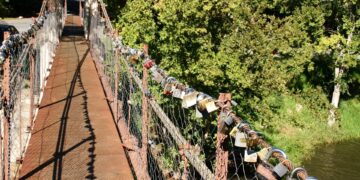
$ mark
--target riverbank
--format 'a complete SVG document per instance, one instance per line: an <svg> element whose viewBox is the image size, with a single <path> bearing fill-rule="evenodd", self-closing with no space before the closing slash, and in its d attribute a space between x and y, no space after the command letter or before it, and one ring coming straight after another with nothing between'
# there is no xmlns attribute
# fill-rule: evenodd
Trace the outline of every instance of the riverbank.
<svg viewBox="0 0 360 180"><path fill-rule="evenodd" d="M360 138L360 124L358 120L360 116L360 102L359 98L355 98L348 100L343 100L340 104L338 113L339 121L332 127L328 127L326 121L325 115L326 111L318 112L320 114L315 114L316 111L305 105L300 103L296 100L288 97L284 104L284 105L277 118L282 119L274 122L274 130L270 131L266 131L264 133L270 142L275 146L284 150L292 161L297 165L301 165L315 153L315 149L321 145L339 142L353 139ZM291 122L304 122L295 124ZM259 123L255 125L259 128Z"/></svg>

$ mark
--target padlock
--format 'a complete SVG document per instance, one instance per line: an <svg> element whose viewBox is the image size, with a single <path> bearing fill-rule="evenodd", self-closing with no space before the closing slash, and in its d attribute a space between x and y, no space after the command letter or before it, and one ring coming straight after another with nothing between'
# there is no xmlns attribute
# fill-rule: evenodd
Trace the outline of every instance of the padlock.
<svg viewBox="0 0 360 180"><path fill-rule="evenodd" d="M164 87L163 94L167 95L171 95L172 94L172 90L173 84L167 83Z"/></svg>
<svg viewBox="0 0 360 180"><path fill-rule="evenodd" d="M197 107L198 107L200 111L205 111L206 109L206 104L211 100L207 98L206 98L204 99L203 99L199 101L197 101Z"/></svg>
<svg viewBox="0 0 360 180"><path fill-rule="evenodd" d="M262 180L277 180L277 178L272 170L273 167L269 164L262 162L263 163L259 163L256 169L256 178Z"/></svg>
<svg viewBox="0 0 360 180"><path fill-rule="evenodd" d="M205 104L207 112L210 113L215 111L219 109L218 108L215 104L215 101L211 99Z"/></svg>
<svg viewBox="0 0 360 180"><path fill-rule="evenodd" d="M282 177L289 172L289 169L282 163L284 162L281 162L277 164L273 169L273 170L280 178Z"/></svg>
<svg viewBox="0 0 360 180"><path fill-rule="evenodd" d="M149 69L154 65L154 61L149 59L148 59L144 62L143 66L147 69Z"/></svg>
<svg viewBox="0 0 360 180"><path fill-rule="evenodd" d="M139 57L136 55L130 55L129 58L129 62L133 64L136 64L138 61Z"/></svg>
<svg viewBox="0 0 360 180"><path fill-rule="evenodd" d="M283 150L276 148L271 148L269 152L264 159L264 161L268 162L271 157L273 156L273 153L277 152L282 154L282 155L286 160L287 158L287 156Z"/></svg>
<svg viewBox="0 0 360 180"><path fill-rule="evenodd" d="M248 147L253 147L257 145L259 140L260 139L256 136L252 136L253 134L257 134L257 132L253 130L251 130L246 133L248 133L247 144Z"/></svg>
<svg viewBox="0 0 360 180"><path fill-rule="evenodd" d="M306 180L317 180L317 178L313 177L309 176L311 177L308 176L306 171L305 169L301 167L296 167L298 168L293 169L286 179L287 180L299 180L299 176L298 178L297 173L301 172L301 170L304 174L305 172Z"/></svg>
<svg viewBox="0 0 360 180"><path fill-rule="evenodd" d="M247 162L252 163L256 163L257 161L257 157L258 157L256 152L251 151L247 149L245 149L244 156L244 161Z"/></svg>
<svg viewBox="0 0 360 180"><path fill-rule="evenodd" d="M155 71L154 72L153 74L152 72L153 78L157 83L161 83L162 82L164 78L163 77L159 72Z"/></svg>
<svg viewBox="0 0 360 180"><path fill-rule="evenodd" d="M261 160L263 161L264 160L266 156L269 152L271 148L265 148L261 149L261 150L257 152L258 156L260 159Z"/></svg>
<svg viewBox="0 0 360 180"><path fill-rule="evenodd" d="M232 117L229 115L224 119L224 121L227 126L231 126L232 125L234 121Z"/></svg>
<svg viewBox="0 0 360 180"><path fill-rule="evenodd" d="M230 131L229 135L235 138L236 136L236 134L239 130L237 126L236 126Z"/></svg>
<svg viewBox="0 0 360 180"><path fill-rule="evenodd" d="M205 99L206 95L205 97L205 93L200 92L197 96L197 102L199 102Z"/></svg>
<svg viewBox="0 0 360 180"><path fill-rule="evenodd" d="M172 96L176 98L183 99L183 98L185 94L185 92L181 90L176 88L176 86L173 86L172 92Z"/></svg>
<svg viewBox="0 0 360 180"><path fill-rule="evenodd" d="M204 116L202 114L196 106L195 108L196 111L195 116L197 118L201 118Z"/></svg>
<svg viewBox="0 0 360 180"><path fill-rule="evenodd" d="M235 138L235 145L236 147L240 147L244 148L247 147L246 138L246 134L242 132L238 131L237 132Z"/></svg>
<svg viewBox="0 0 360 180"><path fill-rule="evenodd" d="M192 91L194 92L191 92L187 94L184 95L182 103L182 107L184 108L188 108L192 106L196 105L196 101L198 92Z"/></svg>

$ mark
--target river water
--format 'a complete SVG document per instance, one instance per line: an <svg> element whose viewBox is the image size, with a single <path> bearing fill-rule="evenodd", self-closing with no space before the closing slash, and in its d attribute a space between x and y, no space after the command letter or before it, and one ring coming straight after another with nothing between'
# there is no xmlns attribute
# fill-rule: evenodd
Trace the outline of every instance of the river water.
<svg viewBox="0 0 360 180"><path fill-rule="evenodd" d="M360 139L354 140L332 144L326 145L322 147L317 149L314 156L309 160L304 163L304 166L310 176L314 176L320 180L360 180Z"/></svg>

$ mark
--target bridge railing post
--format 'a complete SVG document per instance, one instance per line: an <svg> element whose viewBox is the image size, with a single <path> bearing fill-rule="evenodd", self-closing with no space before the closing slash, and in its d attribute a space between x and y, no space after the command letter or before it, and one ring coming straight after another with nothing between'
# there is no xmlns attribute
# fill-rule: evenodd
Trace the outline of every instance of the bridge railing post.
<svg viewBox="0 0 360 180"><path fill-rule="evenodd" d="M223 103L224 107L223 105L220 112L219 111L217 126L217 132L216 153L216 167L215 174L216 180L225 180L227 179L228 171L228 155L229 157L228 151L224 148L224 143L227 137L227 135L222 132L223 127L223 120L221 114L220 116L221 112L222 112L226 110L225 108L231 108L231 94L227 93L220 93L218 100L218 101Z"/></svg>
<svg viewBox="0 0 360 180"><path fill-rule="evenodd" d="M10 58L6 58L6 59L3 65L3 79L2 83L3 93L2 97L3 103L3 109L4 115L3 113L4 118L2 120L3 133L2 142L3 146L2 151L2 173L3 179L9 179L9 151L9 141L10 115L7 106L9 105L10 95ZM10 36L8 32L4 34L4 39L6 39Z"/></svg>

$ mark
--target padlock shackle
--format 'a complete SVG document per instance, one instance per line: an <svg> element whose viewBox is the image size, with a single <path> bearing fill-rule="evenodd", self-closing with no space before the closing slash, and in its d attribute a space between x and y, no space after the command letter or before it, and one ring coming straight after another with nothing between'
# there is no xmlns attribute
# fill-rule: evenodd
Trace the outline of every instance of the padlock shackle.
<svg viewBox="0 0 360 180"><path fill-rule="evenodd" d="M294 178L294 175L298 173L298 171L303 171L306 175L307 176L306 170L305 169L301 167L298 167L296 168L291 172L289 177L292 178Z"/></svg>

